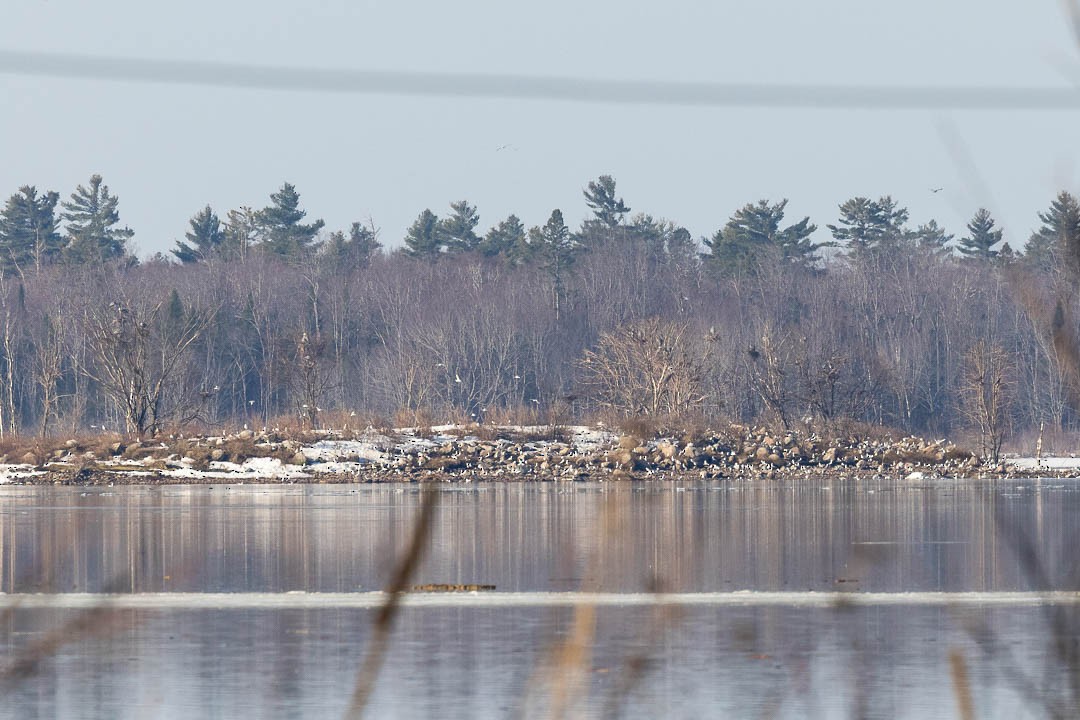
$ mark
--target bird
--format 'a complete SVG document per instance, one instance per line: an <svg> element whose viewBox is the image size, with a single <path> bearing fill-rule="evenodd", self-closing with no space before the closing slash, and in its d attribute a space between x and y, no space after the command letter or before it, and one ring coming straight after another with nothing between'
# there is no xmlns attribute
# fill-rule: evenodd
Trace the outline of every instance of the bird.
<svg viewBox="0 0 1080 720"><path fill-rule="evenodd" d="M462 381L460 377L456 372L455 375L455 382L457 383L461 383Z"/></svg>
<svg viewBox="0 0 1080 720"><path fill-rule="evenodd" d="M930 188L931 193L938 193L943 190L943 187L938 187L934 188Z"/></svg>

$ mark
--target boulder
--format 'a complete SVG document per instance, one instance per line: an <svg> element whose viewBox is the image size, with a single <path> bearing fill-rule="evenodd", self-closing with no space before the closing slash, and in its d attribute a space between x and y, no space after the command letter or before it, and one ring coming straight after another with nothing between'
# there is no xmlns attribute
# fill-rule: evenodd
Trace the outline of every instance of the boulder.
<svg viewBox="0 0 1080 720"><path fill-rule="evenodd" d="M661 442L657 444L657 450L664 459L670 460L676 455L677 449L673 443L667 442Z"/></svg>

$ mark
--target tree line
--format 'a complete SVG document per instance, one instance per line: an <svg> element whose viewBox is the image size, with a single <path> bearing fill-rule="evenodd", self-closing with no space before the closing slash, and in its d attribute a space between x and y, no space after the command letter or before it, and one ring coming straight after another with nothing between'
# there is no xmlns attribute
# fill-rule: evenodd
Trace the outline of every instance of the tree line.
<svg viewBox="0 0 1080 720"><path fill-rule="evenodd" d="M27 185L11 196L0 214L0 425L5 433L65 433L105 428L143 434L181 425L266 424L286 415L316 425L331 417L437 417L485 420L513 417L576 419L599 415L766 419L777 424L867 422L923 433L973 432L991 452L1008 431L1075 426L1080 376L1076 291L1080 281L1080 202L1064 191L1038 216L1041 224L1021 252L1012 250L988 210L979 208L958 238L932 221L912 227L907 210L890 197L854 198L842 203L824 241L809 218L786 221L786 200L752 202L736 210L713 235L696 239L681 225L630 209L607 175L582 188L589 218L572 230L559 209L531 228L513 214L482 232L477 207L459 200L443 218L428 208L419 214L397 250L385 251L372 221L328 233L323 220L308 220L296 188L286 182L262 209L239 208L221 217L209 206L197 212L172 253L137 261L126 247L134 233L120 222L117 198L96 174L67 200Z"/></svg>

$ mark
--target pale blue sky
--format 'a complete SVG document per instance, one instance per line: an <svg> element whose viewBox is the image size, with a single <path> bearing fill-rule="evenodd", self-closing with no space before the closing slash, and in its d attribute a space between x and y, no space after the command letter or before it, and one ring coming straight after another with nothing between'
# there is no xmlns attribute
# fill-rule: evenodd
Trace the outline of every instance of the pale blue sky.
<svg viewBox="0 0 1080 720"><path fill-rule="evenodd" d="M789 218L810 214L824 240L838 204L852 196L890 194L910 208L914 225L934 217L957 235L979 204L989 206L1015 246L1021 245L1058 189L1079 189L1080 112L880 110L782 110L591 105L555 101L435 98L278 92L0 75L0 194L6 197L24 183L67 194L96 171L120 197L122 220L133 228L141 255L167 250L182 236L190 216L209 202L221 214L242 204L261 208L284 180L296 184L311 217L323 217L332 230L371 215L392 247L423 207L444 214L450 201L464 198L477 205L485 228L514 211L529 225L542 223L557 206L575 226L587 214L580 188L600 174L613 174L629 206L685 224L697 236L713 232L742 203L790 197ZM465 0L456 3L365 0L158 3L132 0L30 0L5 7L0 27L0 49L325 68L504 73L672 81L895 85L1048 86L1080 78L1080 56L1058 2L911 1L889 4L855 0L716 2L620 0L530 3ZM975 162L977 176L960 164L942 134L958 136Z"/></svg>

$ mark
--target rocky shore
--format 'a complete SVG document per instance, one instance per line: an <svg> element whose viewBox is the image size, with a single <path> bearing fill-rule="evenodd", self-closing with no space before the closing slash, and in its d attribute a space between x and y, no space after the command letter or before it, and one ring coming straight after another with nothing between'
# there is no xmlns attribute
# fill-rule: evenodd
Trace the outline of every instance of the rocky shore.
<svg viewBox="0 0 1080 720"><path fill-rule="evenodd" d="M648 440L602 427L568 426L502 427L480 426L450 426L344 433L331 431L292 433L247 430L218 437L173 437L142 441L106 438L70 439L54 445L38 443L12 449L0 458L0 482L31 484L300 483L353 482L585 481L665 479L774 479L836 476L909 478L1080 475L1080 468L1048 469L1040 465L986 464L972 452L948 442L911 437L889 438L830 437L731 424L721 430Z"/></svg>

